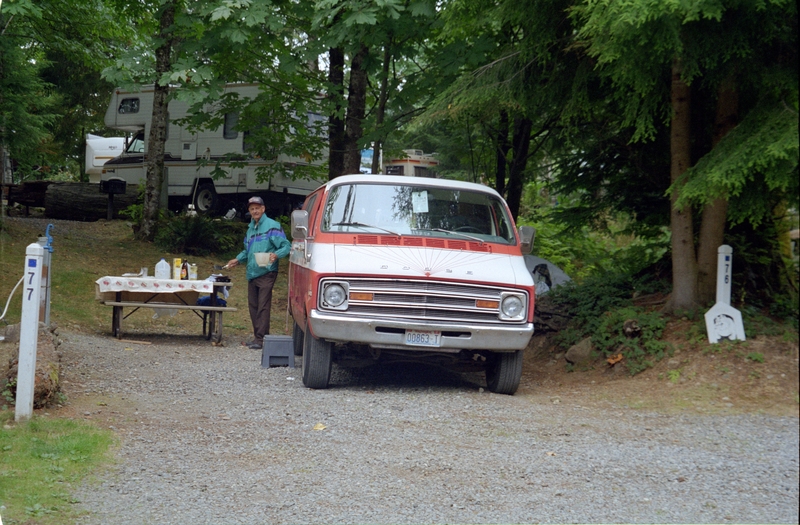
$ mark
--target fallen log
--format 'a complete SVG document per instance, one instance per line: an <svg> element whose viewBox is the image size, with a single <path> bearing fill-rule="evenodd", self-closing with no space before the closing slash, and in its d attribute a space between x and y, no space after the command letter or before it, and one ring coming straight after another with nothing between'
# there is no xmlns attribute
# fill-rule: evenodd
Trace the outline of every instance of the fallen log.
<svg viewBox="0 0 800 525"><path fill-rule="evenodd" d="M45 215L49 218L56 219L82 221L94 221L107 218L108 202L108 195L100 192L100 186L96 183L84 183L62 182L50 184L46 191L45 202ZM114 195L113 218L119 218L119 212L131 205L136 203L138 190L137 185L127 185L125 194Z"/></svg>

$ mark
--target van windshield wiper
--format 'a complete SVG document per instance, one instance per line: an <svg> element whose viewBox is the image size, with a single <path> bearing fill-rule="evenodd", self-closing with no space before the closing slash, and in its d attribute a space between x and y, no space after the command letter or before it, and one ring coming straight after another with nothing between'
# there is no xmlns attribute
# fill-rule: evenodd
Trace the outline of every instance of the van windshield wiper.
<svg viewBox="0 0 800 525"><path fill-rule="evenodd" d="M361 228L372 228L380 230L391 234L399 237L402 235L395 232L384 228L373 225L368 224L359 222L339 222L332 225L333 226L351 226Z"/></svg>
<svg viewBox="0 0 800 525"><path fill-rule="evenodd" d="M445 233L459 236L473 240L483 244L484 240L480 238L460 232L456 231L448 230L440 228L433 228L426 231L432 231Z"/></svg>

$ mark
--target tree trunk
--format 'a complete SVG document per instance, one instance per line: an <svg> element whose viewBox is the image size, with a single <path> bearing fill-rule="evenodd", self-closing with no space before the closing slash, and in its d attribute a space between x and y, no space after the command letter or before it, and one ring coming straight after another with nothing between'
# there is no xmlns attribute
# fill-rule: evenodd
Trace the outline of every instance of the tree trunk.
<svg viewBox="0 0 800 525"><path fill-rule="evenodd" d="M345 127L343 115L344 107L343 101L344 67L344 54L341 48L330 48L329 53L329 67L328 80L331 87L328 96L333 102L333 112L329 118L328 134L329 144L329 152L328 175L329 180L344 174Z"/></svg>
<svg viewBox="0 0 800 525"><path fill-rule="evenodd" d="M532 121L525 117L517 117L514 122L513 145L513 155L509 170L507 194L506 199L513 217L516 220L518 216L524 184L524 172L526 168L531 137Z"/></svg>
<svg viewBox="0 0 800 525"><path fill-rule="evenodd" d="M380 138L375 141L373 147L373 156L371 170L373 174L380 173L380 161L382 145L384 140L383 134L380 130L385 118L385 110L388 97L388 84L389 70L392 56L391 49L392 38L390 33L387 39L387 43L384 47L384 52L380 83L380 91L376 117L376 128L380 134Z"/></svg>
<svg viewBox="0 0 800 525"><path fill-rule="evenodd" d="M698 284L697 295L699 304L707 304L715 302L716 289L717 252L719 246L723 244L727 214L728 202L727 197L716 199L706 205L702 213L698 247ZM732 76L721 84L718 90L718 94L714 133L712 140L712 148L716 146L724 136L736 126L738 113L738 94Z"/></svg>
<svg viewBox="0 0 800 525"><path fill-rule="evenodd" d="M156 79L154 87L154 93L151 125L145 162L146 166L146 181L141 228L136 236L140 239L152 240L156 232L156 222L159 215L161 191L164 179L164 157L168 108L169 84L161 84L161 76L170 70L172 50L174 40L173 29L177 0L172 0L164 6L160 19L160 32L159 36L163 43L155 51L156 61Z"/></svg>
<svg viewBox="0 0 800 525"><path fill-rule="evenodd" d="M497 138L496 161L496 166L495 189L500 195L504 195L509 154L511 147L508 139L509 129L509 122L507 110L500 110Z"/></svg>
<svg viewBox="0 0 800 525"><path fill-rule="evenodd" d="M362 123L365 116L367 80L367 72L363 65L369 53L369 48L362 44L359 50L352 58L350 72L350 79L348 93L348 103L346 119L345 138L344 172L347 174L360 173L361 161L361 149L358 143L363 134Z"/></svg>
<svg viewBox="0 0 800 525"><path fill-rule="evenodd" d="M678 181L691 164L691 97L690 88L681 77L682 69L679 59L674 60L672 70L671 94L672 116L670 127L670 147L671 159L670 168L672 188L671 197L671 216L672 281L673 287L671 298L665 309L669 311L694 309L696 305L697 265L695 254L691 207L687 206L682 209L677 209L675 203L680 193L681 185Z"/></svg>

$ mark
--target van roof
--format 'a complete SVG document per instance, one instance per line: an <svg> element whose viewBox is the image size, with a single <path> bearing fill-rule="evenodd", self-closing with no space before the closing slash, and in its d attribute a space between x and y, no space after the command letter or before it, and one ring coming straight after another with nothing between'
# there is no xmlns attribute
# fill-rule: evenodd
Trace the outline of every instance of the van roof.
<svg viewBox="0 0 800 525"><path fill-rule="evenodd" d="M374 174L353 174L340 176L326 183L327 188L339 185L358 183L378 183L402 185L412 185L454 189L458 190L477 191L486 193L490 193L498 197L501 197L493 188L480 184L469 182L446 179L392 175Z"/></svg>

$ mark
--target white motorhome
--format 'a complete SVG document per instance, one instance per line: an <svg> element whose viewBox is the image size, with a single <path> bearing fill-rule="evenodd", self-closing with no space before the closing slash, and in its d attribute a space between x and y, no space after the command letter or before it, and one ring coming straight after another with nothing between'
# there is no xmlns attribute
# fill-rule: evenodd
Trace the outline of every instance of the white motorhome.
<svg viewBox="0 0 800 525"><path fill-rule="evenodd" d="M86 135L85 173L89 176L89 182L94 183L98 183L101 179L104 164L110 160L116 158L124 152L126 141L125 137L103 137L91 134Z"/></svg>
<svg viewBox="0 0 800 525"><path fill-rule="evenodd" d="M323 181L306 178L291 179L290 173L298 166L319 166L318 161L280 154L277 158L265 159L248 154L246 146L246 133L237 129L238 113L225 113L223 125L215 129L193 132L177 124L178 120L188 115L189 103L174 99L169 102L167 138L165 145L165 187L171 206L192 203L198 212L207 212L219 207L221 202L226 206L239 204L254 194L261 195L273 213L287 213L302 201L306 195L318 187ZM120 178L132 185L146 179L145 156L151 125L154 93L153 86L145 86L139 91L114 90L105 117L106 127L132 133L131 138L124 153L104 165L102 179ZM228 84L225 89L244 98L256 98L260 87L256 84ZM257 169L274 166L271 178L263 182L257 182ZM227 160L232 154L246 159L246 167L237 167ZM210 175L218 161L226 176L216 180ZM308 114L309 123L323 119L322 115Z"/></svg>

